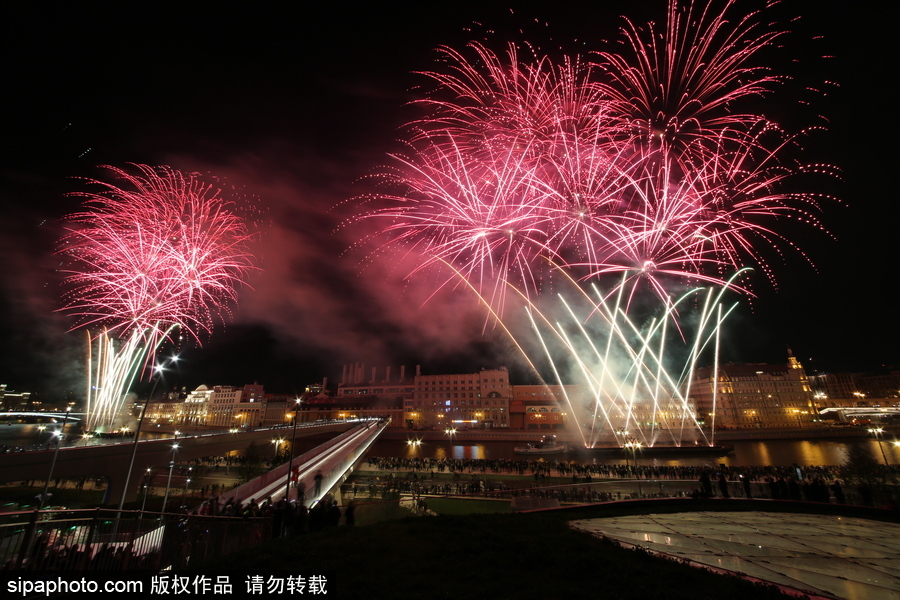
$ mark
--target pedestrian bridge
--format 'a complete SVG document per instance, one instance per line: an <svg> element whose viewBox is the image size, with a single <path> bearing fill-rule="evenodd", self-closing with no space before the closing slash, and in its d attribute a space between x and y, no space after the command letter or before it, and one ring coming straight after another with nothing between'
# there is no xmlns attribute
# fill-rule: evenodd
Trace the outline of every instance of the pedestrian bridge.
<svg viewBox="0 0 900 600"><path fill-rule="evenodd" d="M369 447L389 424L390 419L361 421L353 428L298 457L294 457L291 462L280 465L267 473L220 496L221 501L232 500L237 503L245 503L255 499L258 504L270 497L274 502L286 497L290 500L302 500L305 505L311 506L327 494L340 494L340 484L347 479Z"/></svg>
<svg viewBox="0 0 900 600"><path fill-rule="evenodd" d="M280 438L289 432L297 438L343 433L359 427L361 422L340 420L298 424L296 428L289 427L261 428L250 431L230 432L226 431L178 437L177 439L127 440L117 443L93 446L75 447L0 454L0 483L48 478L53 463L52 478L74 478L103 476L109 483L102 505L118 505L124 489L126 501L135 499L141 484L141 475L148 468L157 468L169 463L173 456L173 444L177 443L177 462L185 462L210 455L222 455L234 450L244 450L250 441L270 443L276 433ZM327 465L316 467L325 469Z"/></svg>

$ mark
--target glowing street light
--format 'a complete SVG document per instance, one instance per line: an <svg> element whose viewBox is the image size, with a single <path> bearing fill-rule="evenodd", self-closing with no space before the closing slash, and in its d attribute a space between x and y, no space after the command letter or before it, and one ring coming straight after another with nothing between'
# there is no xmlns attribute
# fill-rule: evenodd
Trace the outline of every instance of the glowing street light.
<svg viewBox="0 0 900 600"><path fill-rule="evenodd" d="M50 469L48 475L41 498L39 503L38 510L42 509L47 498L50 481L52 479L53 473L57 459L60 446L64 437L64 430L71 410L70 406L66 408L66 414L62 425L59 431L54 432L54 434L57 438L56 446L51 463Z"/></svg>
<svg viewBox="0 0 900 600"><path fill-rule="evenodd" d="M119 513L116 522L118 524L124 504L137 451L137 447L140 437L141 429L146 413L148 406L151 402L157 386L165 370L165 364L158 364L154 366L155 374L155 380L149 395L142 408L140 416L136 428L129 466L125 478L125 484L123 488L118 509ZM177 362L178 355L171 357L166 364Z"/></svg>
<svg viewBox="0 0 900 600"><path fill-rule="evenodd" d="M870 428L866 430L875 437L877 443L880 450L882 454L885 465L889 466L889 462L887 458L882 444L881 435L884 430L880 428Z"/></svg>
<svg viewBox="0 0 900 600"><path fill-rule="evenodd" d="M169 495L170 487L172 476L173 471L175 463L175 455L179 445L175 442L172 447L172 458L169 465L169 469L167 482L165 494L161 512L165 512Z"/></svg>
<svg viewBox="0 0 900 600"><path fill-rule="evenodd" d="M631 450L632 457L634 466L637 467L636 460L636 451L642 447L642 443L635 438L631 438L625 443L624 447ZM626 460L627 462L627 455Z"/></svg>
<svg viewBox="0 0 900 600"><path fill-rule="evenodd" d="M444 433L447 435L451 445L452 445L453 441L453 437L457 432L458 431L454 428L449 427L445 429Z"/></svg>
<svg viewBox="0 0 900 600"><path fill-rule="evenodd" d="M292 468L295 445L297 425L299 418L299 411L303 400L299 397L295 399L295 405L293 413L293 422L291 444L288 465L285 482L285 502L289 502L291 477L292 477Z"/></svg>
<svg viewBox="0 0 900 600"><path fill-rule="evenodd" d="M186 495L191 479L187 478L185 482L185 484L183 492L182 501L181 505L183 508L186 507Z"/></svg>

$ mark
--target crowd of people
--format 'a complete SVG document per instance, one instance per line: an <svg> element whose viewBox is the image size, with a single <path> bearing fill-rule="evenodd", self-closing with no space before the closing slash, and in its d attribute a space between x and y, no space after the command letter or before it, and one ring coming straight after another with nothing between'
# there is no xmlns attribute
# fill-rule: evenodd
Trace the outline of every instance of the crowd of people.
<svg viewBox="0 0 900 600"><path fill-rule="evenodd" d="M622 499L623 493L604 490L604 484L629 481L633 484L627 498L668 497L689 495L696 498L729 497L757 498L875 506L894 507L893 493L877 500L868 482L860 482L853 486L846 486L847 468L842 466L730 466L722 464L717 466L610 464L594 461L584 462L549 460L471 459L387 457L368 457L367 467L370 472L384 472L384 478L377 477L366 483L353 482L350 491L354 494L383 495L385 491L410 494L462 495L473 494L501 497L520 494L527 487L529 495L554 495L564 502L599 502ZM889 479L897 480L897 465L885 467ZM688 486L670 486L669 491L663 490L663 483L687 482ZM534 491L534 487L543 488L553 485L556 491ZM446 482L444 474L449 474L451 480ZM654 482L658 489L645 484Z"/></svg>

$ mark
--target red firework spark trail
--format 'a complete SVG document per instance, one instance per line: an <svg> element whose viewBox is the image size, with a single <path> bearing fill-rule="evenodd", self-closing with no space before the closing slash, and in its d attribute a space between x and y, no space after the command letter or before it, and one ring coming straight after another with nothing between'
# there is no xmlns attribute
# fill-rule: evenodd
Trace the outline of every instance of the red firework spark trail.
<svg viewBox="0 0 900 600"><path fill-rule="evenodd" d="M767 26L759 21L759 11L742 17L733 25L728 16L736 2L728 0L719 12L713 12L714 2L704 2L699 10L692 0L685 6L675 1L669 3L665 33L660 33L652 22L641 28L626 18L627 25L622 29L626 49L624 53L599 52L596 67L605 71L607 76L599 85L611 100L609 110L621 123L621 130L629 131L635 140L644 143L655 140L669 145L689 143L693 140L712 140L723 131L742 131L766 119L760 115L732 113L728 105L743 97L766 95L782 78L770 73L768 68L750 64L753 58L783 35L783 31L769 29L757 34Z"/></svg>
<svg viewBox="0 0 900 600"><path fill-rule="evenodd" d="M74 194L85 198L86 211L71 215L69 233L60 241L59 252L72 260L66 281L70 286L64 310L80 317L79 325L87 327L102 325L123 338L142 330L152 344L172 325L177 325L196 338L211 329L214 317L228 313L228 303L236 299L236 288L253 264L247 245L252 237L246 226L216 189L170 168L136 165L139 175L106 166L116 178L126 183L122 186L90 179L87 183L101 187L100 191Z"/></svg>
<svg viewBox="0 0 900 600"><path fill-rule="evenodd" d="M413 122L413 142L423 137L432 142L439 133L469 154L476 156L483 150L493 152L521 144L527 145L529 159L536 161L552 160L567 136L576 135L584 137L594 133L609 134L610 120L605 117L606 103L600 92L591 82L592 67L577 58L563 57L560 62L555 62L529 45L524 53L531 58L526 61L519 60L521 52L514 43L508 45L505 57L499 56L481 44L473 42L467 48L470 52L464 53L445 47L439 49L450 73L424 72L437 86L437 92L415 102L430 110L429 118Z"/></svg>
<svg viewBox="0 0 900 600"><path fill-rule="evenodd" d="M418 152L411 158L396 157L405 167L403 174L390 174L406 193L397 196L381 195L378 200L391 199L391 205L383 209L374 209L366 216L385 216L391 221L383 230L390 238L389 245L404 245L429 257L415 269L423 269L437 262L455 263L466 277L479 283L480 290L493 284L492 300L502 303L507 287L502 281L518 280L528 289L536 289L536 258L541 255L554 255L554 248L547 244L547 232L551 218L543 205L542 192L533 185L523 164L523 153L509 153L482 161L471 161L458 149L441 142Z"/></svg>
<svg viewBox="0 0 900 600"><path fill-rule="evenodd" d="M796 219L824 231L817 216L823 196L789 190L793 176L814 171L835 174L828 167L789 164L781 158L796 142L762 115L734 112L731 107L744 97L770 94L782 78L753 62L784 33L761 23L761 12L731 20L735 3L683 4L670 1L665 30L659 31L652 23L642 28L629 21L623 29L625 52L598 52L591 63L574 56L555 61L530 46L509 45L501 56L475 42L462 51L440 48L445 70L424 73L437 88L417 102L431 113L409 125L410 155L396 158L399 167L378 175L389 190L369 195L360 218L381 221L382 249L394 246L425 255L414 272L441 261L452 265L475 285L501 313L506 282L521 285L527 298L540 291L548 261L573 269L575 278L586 279L614 273L627 275L624 280L645 280L663 300L668 300L667 282L673 278L725 285L730 273L752 261L774 281L762 248L803 250L775 228L779 221Z"/></svg>

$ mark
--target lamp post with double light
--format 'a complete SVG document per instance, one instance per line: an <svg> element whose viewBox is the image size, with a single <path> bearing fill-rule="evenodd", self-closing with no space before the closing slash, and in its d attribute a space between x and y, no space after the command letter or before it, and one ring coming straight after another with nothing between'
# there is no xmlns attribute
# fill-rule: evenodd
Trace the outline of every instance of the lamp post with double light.
<svg viewBox="0 0 900 600"><path fill-rule="evenodd" d="M887 458L882 444L881 437L883 433L883 428L877 427L873 427L866 430L875 437L877 443L883 457L884 462L886 466L889 466L889 462Z"/></svg>
<svg viewBox="0 0 900 600"><path fill-rule="evenodd" d="M636 451L642 447L642 443L635 438L629 438L626 442L624 446L626 449L631 451L633 465L636 469ZM626 462L627 460L627 454L626 456Z"/></svg>

